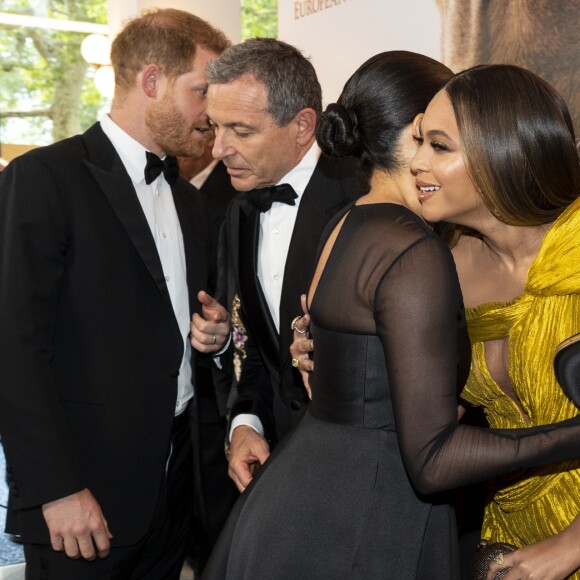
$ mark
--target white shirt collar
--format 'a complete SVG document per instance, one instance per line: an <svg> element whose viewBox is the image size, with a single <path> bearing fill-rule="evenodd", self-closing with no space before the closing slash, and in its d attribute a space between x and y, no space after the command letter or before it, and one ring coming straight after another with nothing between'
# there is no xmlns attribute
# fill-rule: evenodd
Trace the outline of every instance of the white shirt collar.
<svg viewBox="0 0 580 580"><path fill-rule="evenodd" d="M191 179L190 178L190 183L198 189L200 189L203 185L213 170L216 166L219 160L214 159L209 165Z"/></svg>
<svg viewBox="0 0 580 580"><path fill-rule="evenodd" d="M297 165L284 176L278 183L279 184L287 183L292 186L299 198L301 198L310 180L318 162L321 153L322 152L315 141L310 148Z"/></svg>
<svg viewBox="0 0 580 580"><path fill-rule="evenodd" d="M144 170L146 163L146 154L147 149L123 130L111 119L109 115L105 115L100 121L101 127L104 132L111 142L119 155L133 183L137 184L144 180Z"/></svg>

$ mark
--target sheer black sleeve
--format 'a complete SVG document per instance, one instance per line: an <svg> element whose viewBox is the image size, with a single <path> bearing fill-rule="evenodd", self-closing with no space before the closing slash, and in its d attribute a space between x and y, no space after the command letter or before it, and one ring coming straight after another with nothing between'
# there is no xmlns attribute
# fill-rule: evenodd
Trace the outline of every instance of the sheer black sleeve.
<svg viewBox="0 0 580 580"><path fill-rule="evenodd" d="M456 388L458 361L457 321L461 314L461 296L454 264L448 248L434 236L425 236L409 246L393 263L376 286L374 306L377 331L384 348L397 430L405 466L414 485L421 493L430 493L471 483L521 468L557 462L580 456L580 418L576 418L562 423L529 429L495 430L460 425L457 420L457 393Z"/></svg>

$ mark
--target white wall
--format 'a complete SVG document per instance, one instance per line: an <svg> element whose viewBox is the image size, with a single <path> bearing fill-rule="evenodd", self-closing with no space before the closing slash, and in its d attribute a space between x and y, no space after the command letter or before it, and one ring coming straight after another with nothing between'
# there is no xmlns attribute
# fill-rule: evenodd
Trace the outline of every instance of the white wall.
<svg viewBox="0 0 580 580"><path fill-rule="evenodd" d="M139 14L138 0L108 0L108 13L109 35L112 40L121 28L124 22L129 19L134 17Z"/></svg>
<svg viewBox="0 0 580 580"><path fill-rule="evenodd" d="M434 0L278 0L279 38L301 49L306 56L310 56L317 72L323 89L323 97L326 104L336 100L346 80L365 60L377 53L389 50L409 50L440 59L440 15Z"/></svg>
<svg viewBox="0 0 580 580"><path fill-rule="evenodd" d="M241 40L241 9L240 0L108 0L109 6L109 22L111 29L111 37L115 35L122 26L123 22L140 14L143 10L156 7L165 8L175 8L191 12L204 19L223 31L234 44Z"/></svg>

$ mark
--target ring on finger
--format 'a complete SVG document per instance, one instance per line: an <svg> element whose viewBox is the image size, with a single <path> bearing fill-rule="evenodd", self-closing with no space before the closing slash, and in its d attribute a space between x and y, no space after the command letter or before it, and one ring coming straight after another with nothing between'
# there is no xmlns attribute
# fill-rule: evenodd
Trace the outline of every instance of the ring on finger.
<svg viewBox="0 0 580 580"><path fill-rule="evenodd" d="M291 363L293 367L298 368L299 368L299 366L300 360L301 360L308 357L308 355L306 354L302 354L304 355L301 355L296 358L292 358L292 359Z"/></svg>
<svg viewBox="0 0 580 580"><path fill-rule="evenodd" d="M291 323L291 330L294 330L301 334L306 334L307 330L303 330L299 329L296 325L298 321L303 317L299 316L296 316Z"/></svg>
<svg viewBox="0 0 580 580"><path fill-rule="evenodd" d="M217 341L216 335L212 335L213 339L213 342L210 344L214 345L218 342Z"/></svg>
<svg viewBox="0 0 580 580"><path fill-rule="evenodd" d="M497 565L499 566L503 566L504 562L504 555L503 553L499 553L495 558L494 560Z"/></svg>

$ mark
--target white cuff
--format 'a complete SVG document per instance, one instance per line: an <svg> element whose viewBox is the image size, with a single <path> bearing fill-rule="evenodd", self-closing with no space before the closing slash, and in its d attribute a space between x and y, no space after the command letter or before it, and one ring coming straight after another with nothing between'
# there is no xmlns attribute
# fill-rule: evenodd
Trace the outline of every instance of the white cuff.
<svg viewBox="0 0 580 580"><path fill-rule="evenodd" d="M222 363L220 358L221 356L228 348L232 339L232 334L230 333L227 340L224 345L220 351L212 356L212 358L218 369L222 370L223 368Z"/></svg>
<svg viewBox="0 0 580 580"><path fill-rule="evenodd" d="M231 441L231 437L233 432L235 428L243 425L248 426L254 429L260 435L264 436L264 430L261 422L257 415L250 414L239 414L232 420L229 435L229 441Z"/></svg>

